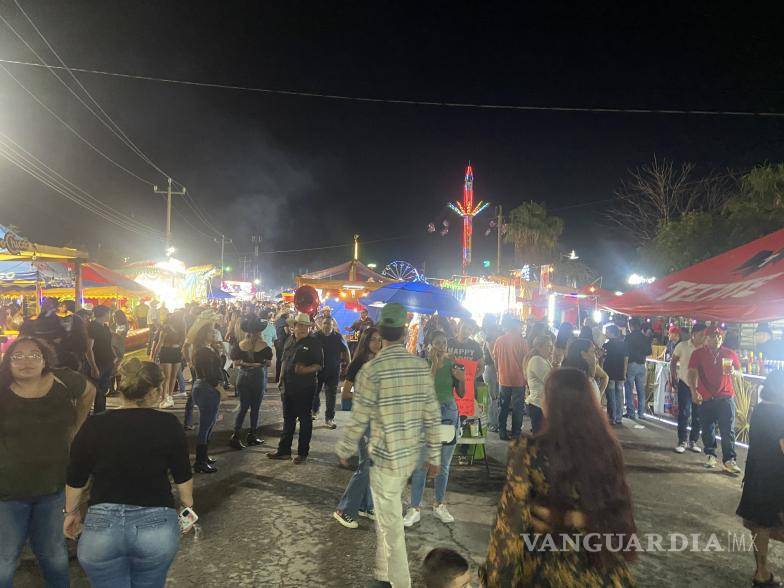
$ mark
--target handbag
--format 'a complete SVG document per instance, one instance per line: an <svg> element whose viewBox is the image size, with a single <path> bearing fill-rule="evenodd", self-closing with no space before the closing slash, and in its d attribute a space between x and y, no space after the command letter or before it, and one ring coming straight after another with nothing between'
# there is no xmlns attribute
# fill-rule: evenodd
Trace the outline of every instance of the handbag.
<svg viewBox="0 0 784 588"><path fill-rule="evenodd" d="M456 440L456 434L457 430L454 423L450 420L442 421L442 422L439 426L439 432L442 445L450 445L455 444Z"/></svg>

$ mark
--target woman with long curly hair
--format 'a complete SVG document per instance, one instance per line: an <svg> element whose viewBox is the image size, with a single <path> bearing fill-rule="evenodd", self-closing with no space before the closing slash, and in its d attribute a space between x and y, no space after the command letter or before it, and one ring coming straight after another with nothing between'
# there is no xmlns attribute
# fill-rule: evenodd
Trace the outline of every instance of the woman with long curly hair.
<svg viewBox="0 0 784 588"><path fill-rule="evenodd" d="M530 586L587 587L630 586L635 584L627 564L635 558L636 551L617 551L617 544L628 545L636 534L630 490L625 478L622 450L611 431L585 373L579 370L563 368L554 371L546 382L544 408L545 424L542 432L535 437L523 436L510 447L507 480L500 499L496 523L491 537L487 560L482 571L487 588ZM542 549L540 543L529 546L526 539L535 539L534 514L542 507L549 510L552 540L561 551ZM600 534L596 552L573 547L564 538L576 534ZM609 535L612 539L611 546L606 539Z"/></svg>

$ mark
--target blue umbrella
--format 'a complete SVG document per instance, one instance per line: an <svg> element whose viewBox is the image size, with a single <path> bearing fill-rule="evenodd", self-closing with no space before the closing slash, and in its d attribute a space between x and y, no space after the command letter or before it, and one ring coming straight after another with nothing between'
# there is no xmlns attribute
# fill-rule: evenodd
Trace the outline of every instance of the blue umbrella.
<svg viewBox="0 0 784 588"><path fill-rule="evenodd" d="M437 312L440 315L459 318L470 318L470 313L447 291L426 283L414 282L398 282L381 287L359 301L370 310L379 308L389 303L398 303L402 305L410 312L425 314L433 314Z"/></svg>

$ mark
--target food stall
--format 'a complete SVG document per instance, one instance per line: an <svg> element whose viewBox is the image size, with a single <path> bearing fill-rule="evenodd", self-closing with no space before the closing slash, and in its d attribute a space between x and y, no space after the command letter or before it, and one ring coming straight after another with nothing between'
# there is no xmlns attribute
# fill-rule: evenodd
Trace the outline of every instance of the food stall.
<svg viewBox="0 0 784 588"><path fill-rule="evenodd" d="M75 300L80 300L82 287L81 274L81 264L87 260L88 256L87 252L71 248L49 246L32 242L21 236L11 228L0 225L0 262L12 262L12 264L20 264L20 268L27 267L29 270L25 277L21 271L18 276L14 269L6 270L0 278L0 283L3 289L2 296L7 299L14 296L20 287L26 287L36 293L33 306L25 311L27 316L35 313L41 298L39 277L41 271L37 268L29 269L31 263L65 262L70 261L74 263L75 273L73 288L70 292ZM0 335L4 340L0 349L4 350L10 342L16 338L18 331L7 324ZM19 300L26 306L24 297L19 296Z"/></svg>
<svg viewBox="0 0 784 588"><path fill-rule="evenodd" d="M646 316L686 317L690 320L701 320L720 325L727 323L756 323L779 320L784 317L784 230L780 230L737 248L660 279L642 288L630 291L608 302L607 308L627 315ZM736 420L736 432L739 440L747 440L750 415L758 400L760 385L764 382L765 358L760 363L755 362L743 364L762 368L749 370L763 373L735 373L737 415ZM671 392L668 385L669 371L667 362L649 359L649 401L657 414L665 418L677 417L677 394ZM780 362L766 364L779 367Z"/></svg>

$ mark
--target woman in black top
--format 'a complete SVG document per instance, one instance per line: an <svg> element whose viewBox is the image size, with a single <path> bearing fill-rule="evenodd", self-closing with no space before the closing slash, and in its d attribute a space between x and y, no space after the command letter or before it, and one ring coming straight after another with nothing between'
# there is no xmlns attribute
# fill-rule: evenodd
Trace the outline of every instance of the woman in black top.
<svg viewBox="0 0 784 588"><path fill-rule="evenodd" d="M254 317L244 319L241 324L241 330L245 333L245 337L231 348L231 358L239 369L236 386L240 399L240 408L235 421L235 429L228 445L235 449L242 449L246 446L241 442L241 431L246 414L250 409L250 427L246 439L246 445L262 445L265 441L257 437L257 430L261 403L265 386L263 380L266 372L265 368L273 357L272 350L260 335L266 327L266 322Z"/></svg>
<svg viewBox="0 0 784 588"><path fill-rule="evenodd" d="M43 340L20 336L8 349L0 364L0 586L11 586L16 569L18 557L26 543L30 542L47 586L62 586L68 583L68 555L61 529L62 511L65 501L63 489L70 445L74 435L87 417L93 404L95 389L84 377L68 369L57 369L54 352Z"/></svg>
<svg viewBox="0 0 784 588"><path fill-rule="evenodd" d="M162 398L160 408L166 409L174 407L173 395L178 373L181 368L183 356L182 348L185 341L186 327L183 311L177 311L168 316L161 329L158 341L151 357L158 359L163 373Z"/></svg>
<svg viewBox="0 0 784 588"><path fill-rule="evenodd" d="M72 445L67 477L65 518L63 526L66 537L75 538L82 527L79 505L87 481L93 477L88 509L78 547L78 558L93 587L140 586L164 586L168 570L179 548L180 530L169 478L170 473L177 486L180 502L186 508L193 508L192 477L184 431L175 415L155 410L160 400L160 387L163 382L162 370L155 364L132 358L121 367L122 407L90 418L78 433Z"/></svg>
<svg viewBox="0 0 784 588"><path fill-rule="evenodd" d="M766 380L760 396L761 401L754 410L751 419L749 437L749 447L743 484L743 491L737 513L744 520L744 524L755 536L754 544L756 565L753 586L781 586L767 566L768 543L771 538L784 542L784 372L778 370L771 373Z"/></svg>
<svg viewBox="0 0 784 588"><path fill-rule="evenodd" d="M215 339L215 330L212 323L207 323L199 330L194 339L191 350L191 361L194 373L194 381L192 395L193 400L199 409L199 427L196 450L196 457L193 467L194 472L205 473L213 473L217 472L214 462L208 455L208 446L210 435L218 417L221 398L221 394L217 388L218 384L222 382L223 374L221 359L211 346Z"/></svg>

